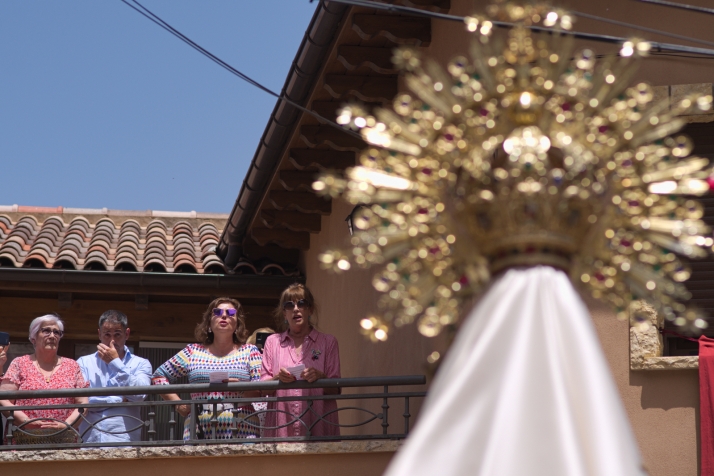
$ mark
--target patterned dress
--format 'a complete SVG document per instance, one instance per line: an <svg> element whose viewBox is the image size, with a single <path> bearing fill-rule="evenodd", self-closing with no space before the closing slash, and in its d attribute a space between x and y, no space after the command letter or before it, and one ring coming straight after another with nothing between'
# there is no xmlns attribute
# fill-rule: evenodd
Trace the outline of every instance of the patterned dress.
<svg viewBox="0 0 714 476"><path fill-rule="evenodd" d="M335 337L312 329L302 343L302 356L296 353L294 342L287 331L269 336L265 344L263 357L262 380L269 380L279 373L280 369L304 364L306 368L314 368L325 374L327 378L341 378L338 342ZM340 435L339 423L336 400L314 400L310 408L307 401L291 401L269 402L266 418L264 437L306 437L308 427L312 437ZM313 395L323 395L323 389L286 389L276 391L276 397L295 397Z"/></svg>
<svg viewBox="0 0 714 476"><path fill-rule="evenodd" d="M167 385L175 382L178 378L187 376L190 384L209 384L209 373L216 371L227 371L230 378L236 378L242 381L260 381L261 354L256 346L248 344L223 357L216 357L202 344L190 344L158 368L153 374L152 383L156 385ZM221 411L217 417L216 439L241 438L254 438L259 434L258 419L253 414L253 407L249 404L245 406ZM192 399L242 398L241 392L200 392L191 394ZM206 439L213 439L210 422L214 413L206 408L198 416L198 421ZM234 414L239 418L246 418L248 422L239 423L235 437L230 430ZM190 440L190 415L185 421L183 439Z"/></svg>
<svg viewBox="0 0 714 476"><path fill-rule="evenodd" d="M2 380L11 382L17 386L19 391L30 390L50 390L80 388L87 388L90 382L86 382L77 363L71 359L60 357L57 367L48 382L38 369L29 354L13 359ZM54 419L64 422L72 413L74 409L38 409L22 411L31 419L40 418ZM14 404L18 406L33 405L39 406L52 405L75 404L74 398L38 398L34 399L16 399ZM19 432L16 433L16 442L29 443L67 442L76 441L76 435L71 429L50 438L44 438L48 441L31 441ZM27 433L32 433L39 437L44 434L57 433L58 430L28 429Z"/></svg>

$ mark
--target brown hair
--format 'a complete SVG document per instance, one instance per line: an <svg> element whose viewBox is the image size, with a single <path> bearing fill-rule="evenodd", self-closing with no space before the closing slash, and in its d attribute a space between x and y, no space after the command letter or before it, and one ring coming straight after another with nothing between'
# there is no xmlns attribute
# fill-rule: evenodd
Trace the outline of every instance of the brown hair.
<svg viewBox="0 0 714 476"><path fill-rule="evenodd" d="M277 328L280 331L284 331L287 327L283 313L283 306L285 302L291 301L296 302L303 299L307 302L308 306L312 311L313 316L310 316L310 324L317 328L317 307L313 295L307 287L299 283L294 283L287 288L282 292L278 306L274 312L274 316Z"/></svg>
<svg viewBox="0 0 714 476"><path fill-rule="evenodd" d="M233 336L233 342L237 344L245 344L248 333L245 323L245 315L241 304L235 299L224 297L220 297L213 300L208 306L204 313L201 321L195 328L194 335L198 342L204 345L210 345L214 339L214 334L209 332L213 309L220 305L225 303L230 304L236 309L237 326Z"/></svg>

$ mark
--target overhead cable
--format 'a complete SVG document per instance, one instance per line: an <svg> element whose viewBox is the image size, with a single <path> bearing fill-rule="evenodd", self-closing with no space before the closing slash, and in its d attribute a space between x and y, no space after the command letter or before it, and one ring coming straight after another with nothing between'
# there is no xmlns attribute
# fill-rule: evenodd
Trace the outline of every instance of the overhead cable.
<svg viewBox="0 0 714 476"><path fill-rule="evenodd" d="M235 68L204 48L199 45L155 14L147 8L142 5L138 0L120 0L125 4L190 46L217 64L246 82L281 101L283 101L325 123L357 138L362 139L360 135L343 127L335 122L311 110L304 107L288 98L283 94L278 94Z"/></svg>
<svg viewBox="0 0 714 476"><path fill-rule="evenodd" d="M663 31L647 27L629 23L580 12L571 11L576 17L580 17L611 24L634 29L641 31L663 36L674 38L681 40L702 44L714 47L714 42L699 39L673 33Z"/></svg>
<svg viewBox="0 0 714 476"><path fill-rule="evenodd" d="M714 14L714 9L705 7L702 7L674 2L663 0L638 0L641 2L670 7L682 9L697 12L703 13Z"/></svg>
<svg viewBox="0 0 714 476"><path fill-rule="evenodd" d="M209 59L246 82L270 95L327 124L354 137L362 139L360 135L343 127L335 122L291 100L283 94L279 94L238 70L198 44L179 31L143 5L137 0L120 0L125 4L182 41ZM417 8L398 5L386 4L369 0L320 0L324 2L332 2L383 10L451 21L464 22L466 17L422 10ZM714 57L714 49L709 49L650 41L652 48L651 53L661 53L665 52L684 53ZM573 12L574 14L599 21L607 22L679 39L714 46L714 43L638 26L583 13ZM616 44L621 44L629 39L626 38L582 32L564 31L559 31L560 34L567 34L579 39ZM683 8L710 13L714 13L714 10L669 2L662 0L638 0L643 2ZM491 21L497 27L511 28L516 25L508 22ZM547 33L554 33L551 29L535 26L528 26L530 30Z"/></svg>

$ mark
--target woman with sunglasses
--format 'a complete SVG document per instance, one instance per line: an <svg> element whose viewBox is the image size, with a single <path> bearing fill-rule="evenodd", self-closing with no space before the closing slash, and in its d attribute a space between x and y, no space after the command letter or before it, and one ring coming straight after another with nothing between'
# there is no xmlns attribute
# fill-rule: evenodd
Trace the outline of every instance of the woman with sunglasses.
<svg viewBox="0 0 714 476"><path fill-rule="evenodd" d="M29 339L35 349L34 353L15 358L2 378L0 385L0 391L26 391L83 388L88 387L89 383L85 381L78 364L74 360L58 356L57 352L60 340L63 335L64 325L59 316L51 314L38 317L31 322L29 330ZM75 398L43 398L8 400L0 400L6 417L13 416L13 425L19 427L14 433L12 444L74 443L78 441L78 434L72 427L78 424L80 416L79 410L75 408L42 409L34 410L11 410L15 406L41 406L88 403L85 396Z"/></svg>
<svg viewBox="0 0 714 476"><path fill-rule="evenodd" d="M152 384L161 385L175 384L180 377L187 377L189 383L210 383L210 373L216 371L227 372L229 378L222 382L260 381L261 354L257 347L246 343L248 334L241 305L237 300L221 296L210 303L195 331L195 337L201 343L189 345L158 368L152 376ZM259 434L258 419L254 416L252 405L239 406L229 403L215 404L217 424L216 439L242 438L254 438ZM210 423L214 413L214 404L208 403L197 406L197 439L213 439L213 429ZM203 400L254 397L260 394L256 392L198 392L190 394L192 400ZM177 410L181 415L188 417L191 410L190 405L178 405ZM183 437L185 441L190 439L190 418L186 418ZM239 423L235 433L230 429L234 416L247 420ZM161 395L166 400L181 400L177 394Z"/></svg>
<svg viewBox="0 0 714 476"><path fill-rule="evenodd" d="M263 353L262 380L279 380L286 383L294 382L297 378L311 383L323 378L340 378L339 350L336 337L319 332L311 320L317 310L314 298L308 288L300 284L293 284L283 291L276 313L276 318L283 332L269 336L266 341ZM307 401L296 401L269 402L264 437L297 437L306 435L309 427L311 436L336 436L340 434L336 400L313 400L310 408ZM327 389L291 389L276 391L278 397L320 396L341 393L339 388Z"/></svg>

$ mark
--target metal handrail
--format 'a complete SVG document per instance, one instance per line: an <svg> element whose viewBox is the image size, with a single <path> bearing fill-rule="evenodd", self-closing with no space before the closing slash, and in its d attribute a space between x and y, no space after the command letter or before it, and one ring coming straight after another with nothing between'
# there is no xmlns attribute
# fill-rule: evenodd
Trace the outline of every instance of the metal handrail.
<svg viewBox="0 0 714 476"><path fill-rule="evenodd" d="M146 401L111 403L72 403L49 405L41 405L42 410L83 408L90 409L102 409L110 407L120 407L124 408L139 407L145 407L149 405L162 406L171 406L196 404L223 403L231 403L239 405L247 405L252 403L269 402L319 401L324 400L353 400L357 397L361 400L384 398L385 393L369 393L363 394L317 395L281 397L254 397L203 399L193 399ZM388 392L389 398L405 398L424 397L426 392ZM38 409L37 405L16 405L4 409L0 405L0 411L21 411Z"/></svg>
<svg viewBox="0 0 714 476"><path fill-rule="evenodd" d="M5 410L97 409L112 412L95 419L81 410L79 419L72 424L52 418L35 418L15 424L14 412L8 414L7 424L2 436L13 444L0 447L0 451L134 446L139 447L188 444L197 445L228 443L234 444L285 441L338 441L372 439L401 439L408 436L411 416L409 399L426 397L426 390L413 391L401 390L390 392L390 388L423 385L427 381L423 375L324 379L311 383L304 381L285 383L277 381L170 385L0 392L0 400L25 400L25 404L0 409ZM212 399L189 398L176 401L152 400L109 403L77 403L72 397L180 394L205 392L234 393L233 397L222 395ZM260 390L348 388L373 387L365 392L343 392L333 395L300 395L245 397L240 392ZM318 423L346 429L370 425L374 421L383 428L378 433L366 434L313 434L313 430ZM49 420L61 423L67 427L50 434L38 434L24 427L36 420ZM389 419L390 402L396 399L404 401L403 430L394 431ZM88 433L112 435L129 434L140 430L144 433L141 439L103 440L99 442L83 442ZM225 427L218 436L218 415L228 410L217 405L230 405L231 419L230 433L225 434ZM99 426L102 422L123 416L137 423L124 426L120 431ZM298 436L268 436L270 431L300 424L305 433ZM66 398L72 402L50 405L32 405L32 400L40 398ZM339 407L314 411L313 403L324 400L341 401ZM331 421L331 416L347 412L360 418L349 422ZM381 402L379 409L346 403L348 400ZM288 418L276 426L266 425L268 415L284 415ZM269 406L279 402L304 402L299 406L289 410ZM177 405L188 405L191 409L183 424L176 409ZM121 409L135 409L142 408L142 415L139 419L135 413L120 413ZM211 412L210 421L199 421L199 414ZM248 435L239 434L240 428L250 428ZM84 428L80 432L76 427L79 421ZM381 392L375 391L374 387L383 387ZM158 415L158 409L169 414ZM41 440L56 437L57 441Z"/></svg>
<svg viewBox="0 0 714 476"><path fill-rule="evenodd" d="M426 383L426 378L422 375L403 376L362 377L352 378L321 379L313 383L301 380L290 383L285 383L278 381L242 382L228 383L202 384L156 385L149 386L96 388L24 391L0 392L0 400L6 400L40 398L62 398L92 396L103 396L150 395L174 393L223 392L239 392L259 390L266 390L271 391L287 389L347 388L378 386L422 385Z"/></svg>

